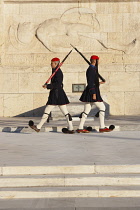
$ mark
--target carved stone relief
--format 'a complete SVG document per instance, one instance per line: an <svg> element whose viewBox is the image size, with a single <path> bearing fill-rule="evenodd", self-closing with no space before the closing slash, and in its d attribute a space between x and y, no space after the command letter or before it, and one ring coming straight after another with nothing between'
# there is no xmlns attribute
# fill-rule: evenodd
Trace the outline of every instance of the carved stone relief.
<svg viewBox="0 0 140 210"><path fill-rule="evenodd" d="M121 51L128 54L140 51L139 48L139 31L138 27L133 27L133 32L134 36L133 36L131 41L126 42L127 38L122 41L115 39L112 42L106 41L105 32L101 37L101 32L100 23L97 18L95 13L92 9L86 8L73 8L69 9L62 14L60 18L54 18L48 19L38 25L36 25L30 22L14 23L9 28L9 37L10 41L14 48L19 49L24 51L29 50L36 46L37 42L40 42L48 51L53 52L64 52L70 49L70 44L72 44L83 49L85 44L87 46L89 51L97 50L98 51L103 51L112 50ZM136 26L136 23L133 25ZM129 34L126 35L129 36Z"/></svg>
<svg viewBox="0 0 140 210"><path fill-rule="evenodd" d="M98 20L96 19L96 15L93 10L86 8L75 8L67 10L64 14L62 14L60 18L56 18L48 19L38 25L34 25L34 24L30 22L16 23L11 25L9 29L9 35L10 41L14 48L26 50L30 49L34 47L37 40L43 44L45 48L46 48L51 52L63 52L70 48L70 44L72 44L78 46L82 45L82 40L84 36L89 42L89 37L87 36L86 38L85 34L92 34L94 38L94 33L99 31L100 26Z"/></svg>

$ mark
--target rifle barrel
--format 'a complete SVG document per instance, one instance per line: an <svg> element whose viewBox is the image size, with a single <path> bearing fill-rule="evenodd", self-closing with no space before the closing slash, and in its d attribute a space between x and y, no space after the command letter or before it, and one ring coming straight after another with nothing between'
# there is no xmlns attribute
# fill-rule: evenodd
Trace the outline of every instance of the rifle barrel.
<svg viewBox="0 0 140 210"><path fill-rule="evenodd" d="M80 54L89 65L91 64L89 60L76 48L71 44L72 47ZM105 81L105 80L98 72L98 76L104 83Z"/></svg>

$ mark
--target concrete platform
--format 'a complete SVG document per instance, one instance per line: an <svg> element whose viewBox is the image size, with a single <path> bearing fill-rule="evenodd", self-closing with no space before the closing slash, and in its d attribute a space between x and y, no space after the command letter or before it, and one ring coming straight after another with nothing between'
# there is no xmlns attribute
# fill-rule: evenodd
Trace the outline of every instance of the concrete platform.
<svg viewBox="0 0 140 210"><path fill-rule="evenodd" d="M140 166L139 168L140 160L140 131L115 131L117 132L104 133L100 133L76 134L69 135L58 132L58 133L53 132L41 133L8 133L4 132L0 133L0 166L2 171L5 168L3 167L16 166L16 170L20 171L17 166L33 166L37 167L42 166L54 166L53 170L57 170L56 166L75 166L75 170L82 171L78 166L92 166L87 168L93 171L96 164L96 172L99 165L104 165L108 167L102 167L102 172L108 170L109 165L115 166L113 165L132 165L132 168L125 167L122 170L130 170L130 174L136 171L140 172ZM109 170L114 170L119 171L113 167ZM32 168L27 168L26 171L32 170ZM5 172L7 174L9 169ZM137 166L135 169L135 164ZM119 168L120 171L122 167ZM40 171L40 168L37 169ZM85 172L87 169L84 169Z"/></svg>
<svg viewBox="0 0 140 210"><path fill-rule="evenodd" d="M57 198L51 199L53 198L48 198L42 199L44 198L32 199L6 199L0 200L0 209L21 210L71 210L139 210L140 208L140 199L138 198L121 198L111 197L109 198L64 198Z"/></svg>

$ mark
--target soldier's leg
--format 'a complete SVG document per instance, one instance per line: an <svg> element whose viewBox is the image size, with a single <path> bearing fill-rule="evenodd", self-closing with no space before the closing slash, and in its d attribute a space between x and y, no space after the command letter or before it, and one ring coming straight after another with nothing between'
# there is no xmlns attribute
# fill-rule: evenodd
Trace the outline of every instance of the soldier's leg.
<svg viewBox="0 0 140 210"><path fill-rule="evenodd" d="M99 109L99 114L100 124L100 128L105 128L105 106L103 102L94 102L94 103Z"/></svg>
<svg viewBox="0 0 140 210"><path fill-rule="evenodd" d="M85 103L84 108L84 112L81 113L80 117L80 121L79 128L80 130L84 128L84 124L86 120L87 116L89 113L91 109L91 103Z"/></svg>
<svg viewBox="0 0 140 210"><path fill-rule="evenodd" d="M67 106L65 105L60 105L59 107L61 111L65 116L67 120L68 124L68 128L71 132L73 129L72 118L67 109Z"/></svg>
<svg viewBox="0 0 140 210"><path fill-rule="evenodd" d="M43 125L47 120L50 113L53 109L55 106L53 105L47 105L44 111L44 113L40 122L37 126L37 129L41 129L41 128Z"/></svg>

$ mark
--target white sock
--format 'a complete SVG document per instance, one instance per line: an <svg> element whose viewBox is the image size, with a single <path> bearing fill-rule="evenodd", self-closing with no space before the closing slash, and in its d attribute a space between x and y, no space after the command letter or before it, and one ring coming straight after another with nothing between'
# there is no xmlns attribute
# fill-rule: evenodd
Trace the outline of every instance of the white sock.
<svg viewBox="0 0 140 210"><path fill-rule="evenodd" d="M55 106L51 105L47 105L44 111L44 113L40 122L37 126L38 130L39 128L40 130L43 125L47 120L50 113Z"/></svg>
<svg viewBox="0 0 140 210"><path fill-rule="evenodd" d="M94 102L97 107L98 107L100 112L99 113L100 124L100 128L105 128L105 121L104 123L105 119L105 106L103 102Z"/></svg>
<svg viewBox="0 0 140 210"><path fill-rule="evenodd" d="M65 116L67 120L68 125L68 129L71 130L73 130L73 124L71 120L69 118L69 114L67 108L67 106L65 105L60 105L59 107L61 111Z"/></svg>
<svg viewBox="0 0 140 210"><path fill-rule="evenodd" d="M84 108L84 112L82 114L82 118L80 118L80 120L79 129L83 129L84 128L84 124L86 120L87 116L89 113L91 109L91 104L89 103L85 103Z"/></svg>

